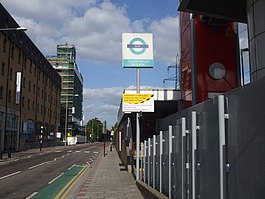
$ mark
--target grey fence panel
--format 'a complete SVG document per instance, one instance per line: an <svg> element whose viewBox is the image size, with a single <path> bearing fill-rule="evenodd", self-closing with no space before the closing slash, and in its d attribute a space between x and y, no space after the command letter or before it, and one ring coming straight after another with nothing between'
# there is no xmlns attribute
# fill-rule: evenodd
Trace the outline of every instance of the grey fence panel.
<svg viewBox="0 0 265 199"><path fill-rule="evenodd" d="M186 194L187 199L189 199L191 198L192 188L192 172L191 168L192 158L192 142L191 125L191 112L188 112L187 116L186 117L187 134L186 135L186 181L186 188L187 196Z"/></svg>
<svg viewBox="0 0 265 199"><path fill-rule="evenodd" d="M198 147L198 160L200 164L200 174L199 181L198 194L200 198L208 199L219 198L219 143L218 120L218 105L217 100L211 100L206 102L201 106L197 106L198 116L198 123L200 127L198 134L198 141L197 139Z"/></svg>
<svg viewBox="0 0 265 199"><path fill-rule="evenodd" d="M173 137L174 135L172 146L172 198L181 198L181 129L180 124L175 125L177 126L173 126Z"/></svg>
<svg viewBox="0 0 265 199"><path fill-rule="evenodd" d="M227 143L228 151L227 160L230 166L227 181L227 192L228 198L234 198L247 199L252 198L254 199L265 198L265 79L262 79L254 83L244 86L244 89L239 89L227 94L227 103L229 118L227 121Z"/></svg>
<svg viewBox="0 0 265 199"><path fill-rule="evenodd" d="M164 132L163 137L163 148L162 163L163 161L162 168L162 191L167 197L169 193L168 185L169 186L168 180L169 178L168 166L169 156L169 137L168 130Z"/></svg>
<svg viewBox="0 0 265 199"><path fill-rule="evenodd" d="M149 142L145 141L145 153L146 151L145 158L145 162L144 175L145 183L148 183L148 143Z"/></svg>
<svg viewBox="0 0 265 199"><path fill-rule="evenodd" d="M148 185L152 187L153 183L153 139L154 138L150 139L150 158L149 156L150 160L150 169L149 173L150 177L150 182L151 183Z"/></svg>
<svg viewBox="0 0 265 199"><path fill-rule="evenodd" d="M155 187L158 191L160 187L160 136L157 136L156 139L156 149L155 164Z"/></svg>
<svg viewBox="0 0 265 199"><path fill-rule="evenodd" d="M150 181L151 177L150 174L151 170L150 172L151 160L151 140L152 139L148 138L148 156L147 154L148 158L147 171L147 182L150 187Z"/></svg>
<svg viewBox="0 0 265 199"><path fill-rule="evenodd" d="M160 157L156 156L155 175L156 182L155 186L160 192L160 176L162 176L163 187L162 192L168 196L169 192L168 170L169 166L168 145L168 125L173 126L172 161L172 188L170 193L172 198L191 199L195 198L212 199L220 199L220 197L227 199L234 199L265 198L265 111L265 78L225 94L225 113L218 112L218 98L216 97L167 117L157 121L157 132L164 131L163 136L164 141L162 146L163 150L162 159L162 172L160 172ZM191 117L192 111L196 111L196 122L199 128L193 138L196 137L196 147L193 147L194 151L192 151L191 122ZM159 144L156 148L158 155L161 148ZM160 143L161 137L157 136L157 143ZM223 125L219 125L219 118L221 118ZM220 140L225 140L221 147ZM193 171L190 169L193 161ZM223 124L223 116L226 120ZM220 134L225 136L220 138ZM184 122L185 128L182 127Z"/></svg>

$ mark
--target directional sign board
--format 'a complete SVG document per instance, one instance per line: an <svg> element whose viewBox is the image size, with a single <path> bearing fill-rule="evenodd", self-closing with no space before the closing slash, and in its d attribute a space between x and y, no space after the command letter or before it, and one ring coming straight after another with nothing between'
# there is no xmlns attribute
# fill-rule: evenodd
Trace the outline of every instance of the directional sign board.
<svg viewBox="0 0 265 199"><path fill-rule="evenodd" d="M122 106L123 112L154 112L154 95L152 94L123 94L123 101Z"/></svg>
<svg viewBox="0 0 265 199"><path fill-rule="evenodd" d="M151 33L123 33L122 36L122 64L124 68L153 68L154 64L153 55L153 37Z"/></svg>

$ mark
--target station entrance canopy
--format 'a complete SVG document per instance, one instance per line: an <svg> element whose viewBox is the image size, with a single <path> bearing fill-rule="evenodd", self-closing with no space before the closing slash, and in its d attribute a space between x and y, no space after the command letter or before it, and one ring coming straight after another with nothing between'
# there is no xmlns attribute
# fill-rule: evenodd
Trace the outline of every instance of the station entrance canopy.
<svg viewBox="0 0 265 199"><path fill-rule="evenodd" d="M203 15L211 17L225 20L241 22L245 23L247 22L246 1L246 0L215 0L180 0L179 7L179 11L193 13L199 15Z"/></svg>

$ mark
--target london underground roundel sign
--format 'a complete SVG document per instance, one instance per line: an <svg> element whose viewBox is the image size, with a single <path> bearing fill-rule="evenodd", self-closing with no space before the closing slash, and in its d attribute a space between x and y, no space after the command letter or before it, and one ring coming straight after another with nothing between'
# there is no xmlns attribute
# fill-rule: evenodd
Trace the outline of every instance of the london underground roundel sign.
<svg viewBox="0 0 265 199"><path fill-rule="evenodd" d="M153 55L153 41L152 34L150 33L123 33L122 36L122 63L124 68L151 68L154 66Z"/></svg>

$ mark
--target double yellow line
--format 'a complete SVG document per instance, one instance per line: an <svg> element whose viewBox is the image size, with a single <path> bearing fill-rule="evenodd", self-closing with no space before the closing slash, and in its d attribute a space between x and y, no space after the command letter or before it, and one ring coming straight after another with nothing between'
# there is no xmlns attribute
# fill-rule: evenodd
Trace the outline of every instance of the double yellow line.
<svg viewBox="0 0 265 199"><path fill-rule="evenodd" d="M66 197L67 195L72 189L75 185L77 181L81 178L82 174L86 172L89 168L89 166L87 165L85 165L80 172L67 183L64 187L57 195L54 199L62 199Z"/></svg>

